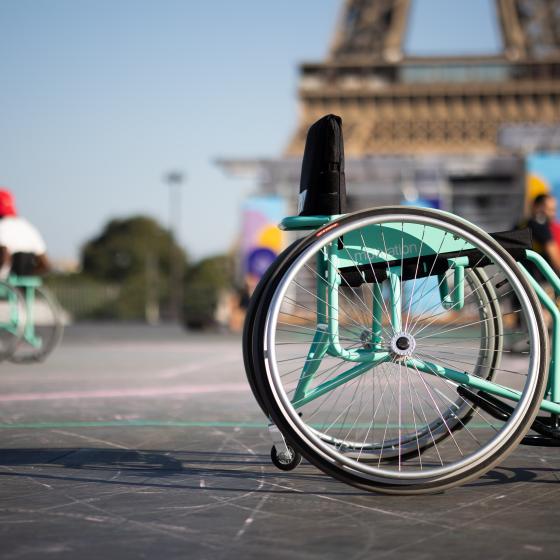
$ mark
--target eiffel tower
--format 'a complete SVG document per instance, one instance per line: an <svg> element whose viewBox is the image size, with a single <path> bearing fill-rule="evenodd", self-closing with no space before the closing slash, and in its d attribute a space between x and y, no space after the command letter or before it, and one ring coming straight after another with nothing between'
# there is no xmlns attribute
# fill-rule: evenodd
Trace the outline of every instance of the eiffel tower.
<svg viewBox="0 0 560 560"><path fill-rule="evenodd" d="M307 130L315 120L330 112L343 116L349 211L375 206L423 200L459 215L490 231L508 230L523 214L526 193L524 155L538 147L560 149L560 0L494 0L502 37L503 51L497 55L460 57L413 57L405 54L403 47L411 0L344 0L340 19L326 61L301 64L299 92L300 107L297 127L282 157L256 160L221 160L220 165L230 174L256 177L262 195L279 195L288 201L289 213L297 214L297 196L302 156Z"/></svg>
<svg viewBox="0 0 560 560"><path fill-rule="evenodd" d="M383 154L489 154L504 153L498 141L500 130L505 126L522 123L555 124L560 121L560 0L495 0L504 45L503 52L494 56L458 57L409 57L402 51L411 0L345 0L330 52L326 61L302 64L299 92L301 115L296 131L286 150L286 156L301 156L307 128L319 117L329 112L343 116L346 154L355 158Z"/></svg>

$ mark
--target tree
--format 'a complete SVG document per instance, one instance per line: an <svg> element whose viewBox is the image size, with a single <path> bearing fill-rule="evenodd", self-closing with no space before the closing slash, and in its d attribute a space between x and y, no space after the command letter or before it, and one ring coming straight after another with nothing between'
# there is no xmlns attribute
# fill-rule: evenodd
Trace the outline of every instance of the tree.
<svg viewBox="0 0 560 560"><path fill-rule="evenodd" d="M215 315L219 300L222 295L231 291L233 283L233 266L231 257L224 255L219 255L201 260L189 270L185 279L184 302L184 314L186 325L191 328L207 328L215 325Z"/></svg>
<svg viewBox="0 0 560 560"><path fill-rule="evenodd" d="M181 269L185 270L187 259L185 253L177 244L170 233L149 216L135 216L130 218L114 219L107 223L100 235L86 243L82 251L82 268L85 275L98 280L119 285L121 289L120 296L113 306L108 310L108 314L123 319L138 319L145 318L149 303L166 304L169 297L169 281L172 259L181 259Z"/></svg>

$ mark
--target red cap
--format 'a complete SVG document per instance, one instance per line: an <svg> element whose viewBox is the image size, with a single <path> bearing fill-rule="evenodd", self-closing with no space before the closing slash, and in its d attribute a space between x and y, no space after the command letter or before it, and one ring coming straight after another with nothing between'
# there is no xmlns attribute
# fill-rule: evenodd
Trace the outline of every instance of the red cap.
<svg viewBox="0 0 560 560"><path fill-rule="evenodd" d="M0 217L9 216L16 216L17 214L15 206L14 198L12 194L9 190L5 189L0 189Z"/></svg>

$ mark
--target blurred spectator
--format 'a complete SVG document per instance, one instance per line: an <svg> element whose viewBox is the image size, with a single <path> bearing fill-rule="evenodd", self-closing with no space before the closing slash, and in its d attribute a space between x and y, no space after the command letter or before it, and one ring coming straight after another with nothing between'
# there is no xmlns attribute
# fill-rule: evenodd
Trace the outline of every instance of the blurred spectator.
<svg viewBox="0 0 560 560"><path fill-rule="evenodd" d="M531 229L534 250L542 255L549 264L550 264L557 274L560 273L560 247L555 236L555 224L557 203L555 197L549 194L541 194L536 197L532 204L530 217L526 224Z"/></svg>
<svg viewBox="0 0 560 560"><path fill-rule="evenodd" d="M36 228L25 219L17 215L14 198L11 192L6 189L0 189L0 278L6 278L11 272L20 275L32 275L47 271L49 267L44 240Z"/></svg>
<svg viewBox="0 0 560 560"><path fill-rule="evenodd" d="M249 281L247 279L238 291L238 295L239 299L238 304L240 309L246 312L249 305L250 300L252 292L254 291L254 287L251 286Z"/></svg>
<svg viewBox="0 0 560 560"><path fill-rule="evenodd" d="M551 230L554 238L559 248L560 246L560 223L556 220L554 220L551 224Z"/></svg>

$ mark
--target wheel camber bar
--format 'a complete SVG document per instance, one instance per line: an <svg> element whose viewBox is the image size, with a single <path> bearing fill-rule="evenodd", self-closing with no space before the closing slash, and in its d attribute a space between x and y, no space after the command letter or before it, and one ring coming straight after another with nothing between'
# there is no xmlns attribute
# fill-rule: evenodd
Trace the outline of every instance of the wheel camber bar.
<svg viewBox="0 0 560 560"><path fill-rule="evenodd" d="M491 381L486 380L470 374L434 364L430 362L414 359L408 359L403 362L408 366L415 368L425 373L447 379L462 385L482 390L491 394L515 401L520 401L522 392L502 386ZM540 406L542 410L553 413L560 414L560 404L544 399Z"/></svg>

